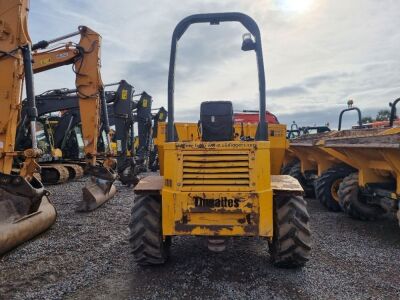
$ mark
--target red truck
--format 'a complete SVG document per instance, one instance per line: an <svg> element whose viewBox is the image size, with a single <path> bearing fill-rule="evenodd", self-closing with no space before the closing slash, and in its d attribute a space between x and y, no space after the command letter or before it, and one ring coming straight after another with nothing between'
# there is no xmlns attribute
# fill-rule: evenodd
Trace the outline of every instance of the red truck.
<svg viewBox="0 0 400 300"><path fill-rule="evenodd" d="M237 123L258 123L259 121L259 112L257 111L251 111L245 110L242 112L238 112L234 113L234 122ZM277 117L273 114L267 111L266 113L266 117L267 123L272 124L279 124Z"/></svg>

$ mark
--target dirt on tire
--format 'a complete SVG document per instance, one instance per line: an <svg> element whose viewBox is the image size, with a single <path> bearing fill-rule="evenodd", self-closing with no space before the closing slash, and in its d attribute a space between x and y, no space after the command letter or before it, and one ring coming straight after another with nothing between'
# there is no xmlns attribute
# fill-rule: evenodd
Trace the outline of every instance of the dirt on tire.
<svg viewBox="0 0 400 300"><path fill-rule="evenodd" d="M367 221L373 221L381 218L387 213L384 209L378 205L374 205L363 202L361 196L359 192L358 177L358 173L353 173L348 176L344 178L340 185L338 193L339 194L340 204L344 212L348 215L356 219Z"/></svg>
<svg viewBox="0 0 400 300"><path fill-rule="evenodd" d="M332 192L332 185L339 180L341 180L347 176L352 173L353 170L349 167L344 165L339 165L331 168L322 173L321 176L316 179L314 183L315 191L315 196L323 206L325 206L329 211L338 212L342 210L338 200L334 199Z"/></svg>
<svg viewBox="0 0 400 300"><path fill-rule="evenodd" d="M134 257L134 261L140 265L156 265L165 263L167 261L169 254L169 241L163 241L162 233L161 210L161 197L152 195L137 195L131 212L131 216L129 224L129 240L132 253Z"/></svg>
<svg viewBox="0 0 400 300"><path fill-rule="evenodd" d="M311 232L309 222L310 217L306 208L306 202L301 196L283 195L277 195L274 199L274 236L269 248L273 264L278 267L287 268L294 268L304 266L309 259L311 250Z"/></svg>

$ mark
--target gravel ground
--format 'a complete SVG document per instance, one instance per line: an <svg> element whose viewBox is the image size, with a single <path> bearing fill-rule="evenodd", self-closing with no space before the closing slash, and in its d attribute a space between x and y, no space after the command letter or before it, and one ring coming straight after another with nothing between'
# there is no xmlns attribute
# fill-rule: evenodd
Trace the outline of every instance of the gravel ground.
<svg viewBox="0 0 400 300"><path fill-rule="evenodd" d="M148 299L179 298L201 299L206 298L247 299L362 299L400 299L400 230L395 219L368 223L353 220L340 213L329 213L314 200L309 198L309 210L311 215L313 234L313 252L311 261L303 269L295 270L276 269L270 265L266 240L245 238L230 240L226 253L218 254L208 252L202 239L181 237L173 240L171 259L165 266L142 268L133 264L127 241L127 226L133 201L132 189L118 185L118 195L93 213L75 213L74 208L81 195L83 181L49 187L52 199L58 211L58 219L55 225L42 235L0 258L0 299Z"/></svg>

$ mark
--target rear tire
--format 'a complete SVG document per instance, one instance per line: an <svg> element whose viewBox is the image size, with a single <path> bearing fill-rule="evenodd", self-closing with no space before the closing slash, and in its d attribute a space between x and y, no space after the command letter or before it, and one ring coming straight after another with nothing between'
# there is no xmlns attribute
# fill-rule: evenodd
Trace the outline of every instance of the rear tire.
<svg viewBox="0 0 400 300"><path fill-rule="evenodd" d="M315 190L315 195L322 205L326 207L329 211L338 212L342 210L339 201L338 189L340 184L344 177L348 176L352 171L352 169L344 165L340 165L331 168L323 172L321 176L315 180L314 184Z"/></svg>
<svg viewBox="0 0 400 300"><path fill-rule="evenodd" d="M358 173L353 173L346 177L345 177L340 185L338 193L340 198L340 204L344 212L353 218L365 221L372 221L380 218L387 213L382 207L378 205L368 204L364 202L359 192L358 177Z"/></svg>
<svg viewBox="0 0 400 300"><path fill-rule="evenodd" d="M135 262L140 265L153 265L164 264L167 260L169 256L170 238L163 242L162 230L161 209L161 197L152 195L137 195L132 209L129 227L130 231L129 236L129 240Z"/></svg>
<svg viewBox="0 0 400 300"><path fill-rule="evenodd" d="M279 196L279 195L274 198L274 230L273 228L274 234L272 241L269 246L269 250L272 262L276 267L287 268L294 268L304 266L307 261L309 260L311 248L311 233L309 223L309 215L306 206L306 202L301 196L285 195Z"/></svg>

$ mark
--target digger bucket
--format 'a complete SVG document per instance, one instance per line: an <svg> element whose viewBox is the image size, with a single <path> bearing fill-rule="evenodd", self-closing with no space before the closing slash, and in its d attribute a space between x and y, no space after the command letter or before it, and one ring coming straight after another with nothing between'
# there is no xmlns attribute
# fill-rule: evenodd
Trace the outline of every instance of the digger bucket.
<svg viewBox="0 0 400 300"><path fill-rule="evenodd" d="M11 175L0 174L0 255L10 250L20 244L32 238L49 228L56 221L56 210L49 200L41 182L34 178L30 182L26 181L23 177Z"/></svg>
<svg viewBox="0 0 400 300"><path fill-rule="evenodd" d="M134 159L132 158L126 158L118 167L118 177L122 184L126 185L131 186L131 185L136 186L139 181L138 173L139 174L140 173L138 169L137 165Z"/></svg>
<svg viewBox="0 0 400 300"><path fill-rule="evenodd" d="M91 175L91 182L86 186L82 189L83 195L82 201L79 202L76 211L81 212L85 212L94 210L100 206L113 197L116 193L116 189L113 183L116 179L117 175L112 171L104 167L100 166L88 166L87 172Z"/></svg>

